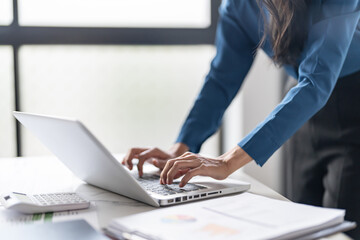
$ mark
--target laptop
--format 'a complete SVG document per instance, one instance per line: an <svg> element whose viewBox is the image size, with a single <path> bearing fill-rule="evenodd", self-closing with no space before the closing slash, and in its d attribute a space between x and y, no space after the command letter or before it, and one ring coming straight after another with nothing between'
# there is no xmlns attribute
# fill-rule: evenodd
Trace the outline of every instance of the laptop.
<svg viewBox="0 0 360 240"><path fill-rule="evenodd" d="M181 189L176 181L170 185L160 185L158 174L145 173L143 177L139 178L137 172L131 172L120 163L95 137L79 120L19 112L13 112L15 118L27 128L60 160L78 177L87 183L110 191L145 203L156 207L165 206L230 194L243 192L250 188L250 184L245 182L229 179L221 181L214 180L208 177L196 177Z"/></svg>

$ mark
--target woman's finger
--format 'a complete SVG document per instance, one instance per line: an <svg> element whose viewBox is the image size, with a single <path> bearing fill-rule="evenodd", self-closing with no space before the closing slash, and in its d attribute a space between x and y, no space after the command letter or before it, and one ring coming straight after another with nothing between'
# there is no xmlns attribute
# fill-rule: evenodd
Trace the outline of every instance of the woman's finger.
<svg viewBox="0 0 360 240"><path fill-rule="evenodd" d="M143 165L145 162L146 161L152 158L162 159L166 159L170 158L170 155L163 151L158 148L150 148L152 149L147 149L147 150L140 153L137 157L139 161L137 165L138 170L140 178L143 174Z"/></svg>
<svg viewBox="0 0 360 240"><path fill-rule="evenodd" d="M189 170L184 176L181 181L179 185L179 187L183 187L195 176L201 175L200 176L206 175L205 169L204 165L200 165L199 167Z"/></svg>
<svg viewBox="0 0 360 240"><path fill-rule="evenodd" d="M182 176L187 173L190 169L191 168L186 168L188 169L181 169L178 171L179 172L175 174L174 179L180 178Z"/></svg>
<svg viewBox="0 0 360 240"><path fill-rule="evenodd" d="M201 162L198 160L200 159L195 159L191 160L177 160L172 166L166 174L167 175L163 177L166 178L166 183L168 184L172 184L174 177L179 171L181 169L187 168L190 169L196 168L201 165Z"/></svg>
<svg viewBox="0 0 360 240"><path fill-rule="evenodd" d="M167 153L163 151L158 148L152 148L142 152L138 155L138 159L140 160L144 159L146 160L152 158L165 159L169 159L171 156Z"/></svg>
<svg viewBox="0 0 360 240"><path fill-rule="evenodd" d="M123 165L127 165L125 166L128 167L131 171L133 167L132 161L133 159L134 158L139 154L142 152L147 150L149 148L134 148L130 149L124 158L122 162Z"/></svg>
<svg viewBox="0 0 360 240"><path fill-rule="evenodd" d="M185 156L184 158L180 157L173 159L168 160L164 168L161 173L160 178L160 183L163 184L168 184L167 181L167 176L168 172L172 167L175 162L180 161L195 159L196 159L196 157L193 153L193 155Z"/></svg>
<svg viewBox="0 0 360 240"><path fill-rule="evenodd" d="M152 158L151 161L152 164L156 167L160 169L163 169L165 167L167 160L158 159L156 158Z"/></svg>
<svg viewBox="0 0 360 240"><path fill-rule="evenodd" d="M158 150L154 148L151 148L144 151L143 151L137 155L137 159L139 160L137 164L138 172L139 176L142 177L143 175L143 165L146 160L157 154L158 154Z"/></svg>
<svg viewBox="0 0 360 240"><path fill-rule="evenodd" d="M166 177L165 177L172 166L176 161L188 160L195 159L196 159L197 155L189 152L187 152L182 155L176 158L168 160L166 164L161 173L160 178L160 183L162 184L166 184Z"/></svg>
<svg viewBox="0 0 360 240"><path fill-rule="evenodd" d="M166 180L165 176L166 176L168 171L172 166L175 162L177 160L173 159L169 159L171 160L168 160L160 175L160 183L162 184L166 184Z"/></svg>

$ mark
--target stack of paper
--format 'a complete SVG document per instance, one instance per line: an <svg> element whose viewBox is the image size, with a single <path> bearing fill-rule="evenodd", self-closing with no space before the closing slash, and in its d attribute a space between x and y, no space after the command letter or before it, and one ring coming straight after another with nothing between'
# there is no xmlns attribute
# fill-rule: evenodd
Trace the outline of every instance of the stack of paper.
<svg viewBox="0 0 360 240"><path fill-rule="evenodd" d="M108 234L118 238L123 238L140 237L146 239L219 239L293 239L305 236L318 231L341 225L344 220L345 211L341 210L316 207L300 204L272 199L248 193L245 193L234 196L221 198L157 210L113 220L107 229Z"/></svg>

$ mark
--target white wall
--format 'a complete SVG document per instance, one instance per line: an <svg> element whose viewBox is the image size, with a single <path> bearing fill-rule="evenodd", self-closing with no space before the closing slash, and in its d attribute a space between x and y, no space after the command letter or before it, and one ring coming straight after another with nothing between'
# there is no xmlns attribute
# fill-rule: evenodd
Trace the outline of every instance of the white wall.
<svg viewBox="0 0 360 240"><path fill-rule="evenodd" d="M284 73L282 69L278 69L264 53L260 51L257 56L251 69L241 89L241 93L236 98L226 113L224 122L225 124L224 133L225 143L225 151L236 145L239 141L267 116L280 101L281 92L280 87L281 81L284 77ZM273 189L281 193L283 192L282 179L282 161L279 149L267 162L262 168L253 162L244 167L243 171L252 176Z"/></svg>

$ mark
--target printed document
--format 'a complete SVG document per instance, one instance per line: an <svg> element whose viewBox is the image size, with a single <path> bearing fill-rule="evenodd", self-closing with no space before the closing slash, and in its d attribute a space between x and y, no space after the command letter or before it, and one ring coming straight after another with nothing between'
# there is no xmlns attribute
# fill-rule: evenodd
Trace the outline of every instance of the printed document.
<svg viewBox="0 0 360 240"><path fill-rule="evenodd" d="M303 236L307 234L341 224L344 220L345 211L341 210L316 207L273 199L249 193L243 193L235 196L225 197L151 211L144 213L130 216L113 220L107 229L114 236L140 236L147 239L172 239L176 240L185 239L274 239L292 239Z"/></svg>

